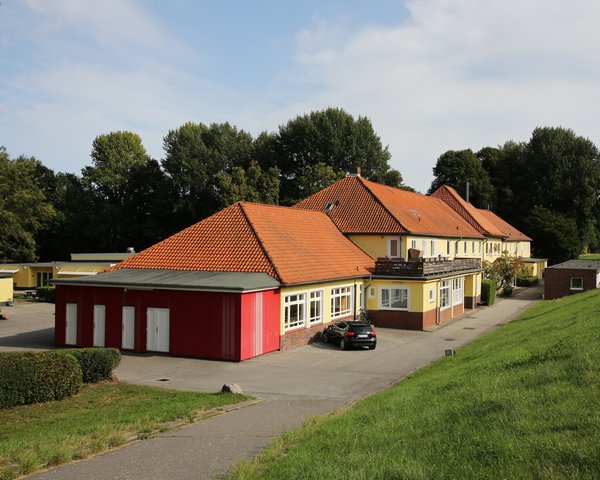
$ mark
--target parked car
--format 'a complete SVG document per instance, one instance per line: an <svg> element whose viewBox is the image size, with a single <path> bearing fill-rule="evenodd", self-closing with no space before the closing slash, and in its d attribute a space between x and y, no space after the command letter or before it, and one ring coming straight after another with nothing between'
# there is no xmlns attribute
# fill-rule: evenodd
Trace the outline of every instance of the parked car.
<svg viewBox="0 0 600 480"><path fill-rule="evenodd" d="M367 347L372 350L376 348L377 341L376 332L372 325L363 322L349 321L341 321L330 324L322 333L322 340L326 343L332 343L339 344L342 350L355 347Z"/></svg>

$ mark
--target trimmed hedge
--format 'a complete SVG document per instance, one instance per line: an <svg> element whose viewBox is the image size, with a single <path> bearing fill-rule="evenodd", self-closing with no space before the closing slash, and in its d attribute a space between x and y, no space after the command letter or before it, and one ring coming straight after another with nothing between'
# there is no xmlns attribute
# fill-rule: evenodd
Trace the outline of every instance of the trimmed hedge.
<svg viewBox="0 0 600 480"><path fill-rule="evenodd" d="M36 288L36 294L40 301L51 303L55 303L56 290L56 286L43 286Z"/></svg>
<svg viewBox="0 0 600 480"><path fill-rule="evenodd" d="M495 303L496 295L496 284L493 280L483 279L481 287L482 293L482 302L489 306L493 305Z"/></svg>
<svg viewBox="0 0 600 480"><path fill-rule="evenodd" d="M517 280L517 286L528 287L534 286L538 284L540 280L536 277L532 276L530 277L518 277Z"/></svg>
<svg viewBox="0 0 600 480"><path fill-rule="evenodd" d="M79 349L68 349L60 350L61 353L66 353L74 356L81 368L84 383L96 383L100 381L112 379L112 371L119 365L121 358L121 354L119 350L114 348L81 348Z"/></svg>
<svg viewBox="0 0 600 480"><path fill-rule="evenodd" d="M82 384L82 370L75 358L71 355L67 355L54 351L48 352L0 352L0 408L6 408L21 405L59 400L77 394Z"/></svg>

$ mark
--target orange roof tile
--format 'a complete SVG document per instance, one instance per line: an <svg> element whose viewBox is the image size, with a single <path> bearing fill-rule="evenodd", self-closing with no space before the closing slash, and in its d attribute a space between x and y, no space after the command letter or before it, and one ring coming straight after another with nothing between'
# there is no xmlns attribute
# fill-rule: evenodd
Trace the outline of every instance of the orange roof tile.
<svg viewBox="0 0 600 480"><path fill-rule="evenodd" d="M507 236L506 241L532 241L532 239L511 225L492 211L488 210L479 209L479 212L484 216Z"/></svg>
<svg viewBox="0 0 600 480"><path fill-rule="evenodd" d="M481 214L480 210L462 198L455 189L447 185L443 185L437 190L433 192L431 196L442 200L455 210L481 233L487 236L504 237L507 235L485 216Z"/></svg>
<svg viewBox="0 0 600 480"><path fill-rule="evenodd" d="M372 193L357 177L346 177L296 204L294 208L319 211L323 212L328 204L334 205L332 210L327 214L342 233L395 233L406 232L405 228L399 222Z"/></svg>
<svg viewBox="0 0 600 480"><path fill-rule="evenodd" d="M410 233L422 235L433 235L481 238L481 234L454 210L440 199L379 184L357 177L351 176L341 180L297 204L294 208L308 209L323 211L328 203L335 204L328 215L340 230L345 234L358 233Z"/></svg>
<svg viewBox="0 0 600 480"><path fill-rule="evenodd" d="M374 261L363 251L343 236L324 213L303 211L285 207L239 202L133 256L117 265L115 269L125 268L241 272L265 272L285 284L304 283L325 280L369 275Z"/></svg>

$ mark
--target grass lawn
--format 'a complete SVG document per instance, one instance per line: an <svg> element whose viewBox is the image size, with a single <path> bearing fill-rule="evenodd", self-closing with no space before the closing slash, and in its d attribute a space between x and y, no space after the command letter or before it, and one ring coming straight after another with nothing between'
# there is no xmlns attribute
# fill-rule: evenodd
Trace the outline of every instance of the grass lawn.
<svg viewBox="0 0 600 480"><path fill-rule="evenodd" d="M583 254L579 256L579 259L590 260L600 260L600 253L592 253L590 254Z"/></svg>
<svg viewBox="0 0 600 480"><path fill-rule="evenodd" d="M124 444L135 438L145 438L157 431L163 431L171 428L176 420L192 421L199 418L209 410L248 399L244 396L229 394L214 394L178 391L113 382L107 382L94 385L84 385L78 395L62 401L0 409L0 479L8 479L43 468L83 458L95 453Z"/></svg>
<svg viewBox="0 0 600 480"><path fill-rule="evenodd" d="M370 397L343 413L314 419L298 430L286 434L252 462L238 466L230 477L239 479L424 479L600 479L600 289L561 299L541 302L504 327L460 349L455 357L447 357L419 371L390 389Z"/></svg>

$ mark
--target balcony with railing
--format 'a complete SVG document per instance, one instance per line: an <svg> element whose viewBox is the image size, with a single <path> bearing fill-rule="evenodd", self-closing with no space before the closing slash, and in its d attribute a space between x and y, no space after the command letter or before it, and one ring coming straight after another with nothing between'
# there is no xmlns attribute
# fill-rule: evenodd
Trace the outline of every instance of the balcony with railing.
<svg viewBox="0 0 600 480"><path fill-rule="evenodd" d="M380 275L406 277L433 277L435 276L476 270L481 269L481 260L477 259L463 258L451 259L443 257L431 258L419 258L407 260L382 257L376 259L374 275Z"/></svg>

